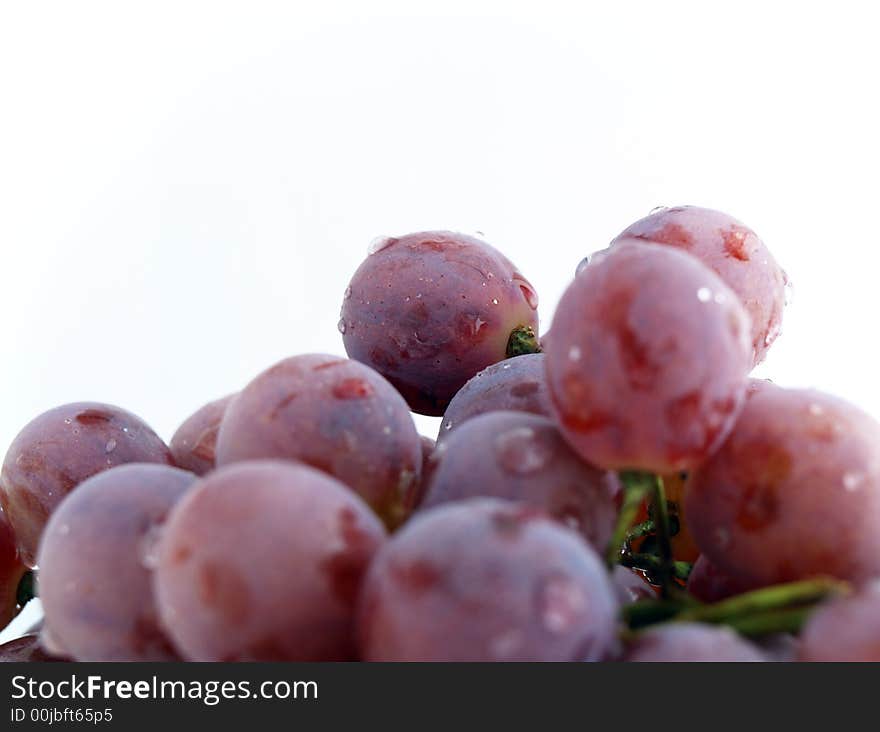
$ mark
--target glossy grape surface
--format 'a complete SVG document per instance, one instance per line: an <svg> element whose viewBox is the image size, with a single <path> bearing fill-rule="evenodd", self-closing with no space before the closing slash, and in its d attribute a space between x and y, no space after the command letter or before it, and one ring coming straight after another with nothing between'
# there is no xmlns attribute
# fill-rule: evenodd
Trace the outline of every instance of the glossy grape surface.
<svg viewBox="0 0 880 732"><path fill-rule="evenodd" d="M552 414L545 374L543 353L523 355L505 360L487 367L469 380L453 398L445 412L438 436L438 441L444 439L453 430L474 416L498 410L519 411L548 416Z"/></svg>
<svg viewBox="0 0 880 732"><path fill-rule="evenodd" d="M531 327L537 335L537 296L533 287L503 255L480 239L447 231L427 231L376 241L371 253L355 273L344 296L339 326L348 355L378 370L398 388L415 412L439 417L457 391L480 370L505 358L510 332L521 326Z"/></svg>
<svg viewBox="0 0 880 732"><path fill-rule="evenodd" d="M732 433L714 457L691 476L686 497L686 519L699 547L712 563L736 581L760 586L824 575L860 582L880 574L880 534L876 530L880 516L880 424L852 404L826 394L809 390L785 389L768 384L751 395Z"/></svg>
<svg viewBox="0 0 880 732"><path fill-rule="evenodd" d="M156 540L162 525L173 506L195 482L196 476L180 469L154 464L130 464L100 473L85 481L58 506L47 524L39 553L40 593L45 619L45 630L53 648L80 661L173 661L177 656L160 628L152 592L151 578Z"/></svg>
<svg viewBox="0 0 880 732"><path fill-rule="evenodd" d="M694 255L715 272L739 297L751 319L751 339L754 364L761 362L781 330L788 278L761 239L749 228L725 213L695 206L682 206L660 209L631 225L618 236L615 243L634 239L671 246Z"/></svg>
<svg viewBox="0 0 880 732"><path fill-rule="evenodd" d="M235 395L229 395L204 405L183 422L173 435L169 447L177 466L201 477L215 468L216 443L220 424L229 403Z"/></svg>
<svg viewBox="0 0 880 732"><path fill-rule="evenodd" d="M171 513L159 544L154 582L156 599L163 625L184 659L196 661L319 661L354 659L353 612L362 576L385 534L381 523L363 501L335 478L304 465L279 461L251 461L220 468L201 479Z"/></svg>
<svg viewBox="0 0 880 732"><path fill-rule="evenodd" d="M405 401L382 376L360 363L335 356L311 354L285 359L257 376L230 404L221 423L216 450L217 465L221 466L244 460L271 458L299 460L336 477L360 495L393 528L405 518L411 491L418 485L422 461L420 438Z"/></svg>
<svg viewBox="0 0 880 732"><path fill-rule="evenodd" d="M584 459L606 469L636 469L665 474L689 469L705 460L718 446L732 426L741 407L751 364L748 316L732 291L710 270L693 257L669 247L637 242L617 245L601 258L596 258L570 285L558 306L546 352L547 377L557 421L566 438Z"/></svg>
<svg viewBox="0 0 880 732"><path fill-rule="evenodd" d="M15 438L7 453L0 472L0 503L15 531L23 560L32 567L43 528L55 506L82 481L104 470L127 463L138 462L172 464L172 457L167 447L151 428L138 417L117 407L98 403L82 402L64 405L45 412L30 422Z"/></svg>
<svg viewBox="0 0 880 732"><path fill-rule="evenodd" d="M615 642L617 601L606 571L597 555L577 535L522 504L483 498L446 505L415 516L380 550L368 572L360 602L358 622L361 654L366 661L569 661L601 658Z"/></svg>
<svg viewBox="0 0 880 732"><path fill-rule="evenodd" d="M619 484L614 474L594 468L579 458L564 440L551 420L545 417L523 412L495 411L475 417L456 429L441 443L435 458L435 466L421 508L426 509L445 503L481 496L520 501L543 511L579 533L600 553L605 551L617 517Z"/></svg>

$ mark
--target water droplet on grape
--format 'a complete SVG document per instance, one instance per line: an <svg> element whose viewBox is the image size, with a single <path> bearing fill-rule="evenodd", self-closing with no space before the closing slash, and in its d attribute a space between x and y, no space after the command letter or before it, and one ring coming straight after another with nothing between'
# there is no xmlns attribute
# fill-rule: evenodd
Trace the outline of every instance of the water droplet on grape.
<svg viewBox="0 0 880 732"><path fill-rule="evenodd" d="M700 287L697 291L697 297L699 301L704 303L709 302L712 298L712 293L710 289L706 287Z"/></svg>
<svg viewBox="0 0 880 732"><path fill-rule="evenodd" d="M652 214L665 210L667 207L664 205L659 205L661 206L656 206L649 211L649 215Z"/></svg>
<svg viewBox="0 0 880 732"><path fill-rule="evenodd" d="M497 298L493 298L492 300L492 304L494 305L498 305L499 304L499 300Z"/></svg>
<svg viewBox="0 0 880 732"><path fill-rule="evenodd" d="M396 239L386 236L381 236L373 239L370 243L368 249L368 254L371 255L375 254L385 249L395 243Z"/></svg>
<svg viewBox="0 0 880 732"><path fill-rule="evenodd" d="M117 441L111 438L105 445L105 453L109 454L114 451L117 446Z"/></svg>
<svg viewBox="0 0 880 732"><path fill-rule="evenodd" d="M571 578L563 576L557 576L551 578L544 583L539 596L539 614L541 622L545 629L552 633L563 633L578 621L586 605L586 598L583 591Z"/></svg>
<svg viewBox="0 0 880 732"><path fill-rule="evenodd" d="M539 303L538 295L532 286L521 275L515 274L513 277L513 281L518 285L526 302L532 310L537 310Z"/></svg>
<svg viewBox="0 0 880 732"><path fill-rule="evenodd" d="M346 332L347 327L344 319L340 319L337 326L340 333L344 335Z"/></svg>
<svg viewBox="0 0 880 732"><path fill-rule="evenodd" d="M583 258L577 265L575 275L576 277L582 273L589 265L591 260L589 255Z"/></svg>
<svg viewBox="0 0 880 732"><path fill-rule="evenodd" d="M569 349L568 356L569 360L574 361L578 361L582 358L582 353L581 349L577 346L573 346Z"/></svg>
<svg viewBox="0 0 880 732"><path fill-rule="evenodd" d="M527 427L520 427L499 434L495 439L495 446L498 462L501 467L509 472L516 474L526 474L535 472L543 468L551 457L552 448L538 438L534 429Z"/></svg>
<svg viewBox="0 0 880 732"><path fill-rule="evenodd" d="M352 289L349 285L344 292L344 298L342 299L346 300L350 299L350 298L352 294Z"/></svg>
<svg viewBox="0 0 880 732"><path fill-rule="evenodd" d="M472 331L474 335L477 335L482 327L486 325L486 321L482 320L480 317L476 317L473 322Z"/></svg>
<svg viewBox="0 0 880 732"><path fill-rule="evenodd" d="M443 426L444 430L448 431L452 429L453 425L452 421L450 420L446 420L448 421L445 421Z"/></svg>
<svg viewBox="0 0 880 732"><path fill-rule="evenodd" d="M69 418L65 418L64 421L64 423L68 425L72 424L72 420Z"/></svg>

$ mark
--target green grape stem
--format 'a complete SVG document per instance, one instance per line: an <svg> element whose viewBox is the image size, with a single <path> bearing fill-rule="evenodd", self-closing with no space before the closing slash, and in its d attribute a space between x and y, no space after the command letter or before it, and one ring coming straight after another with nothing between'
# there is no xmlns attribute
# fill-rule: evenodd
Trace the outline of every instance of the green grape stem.
<svg viewBox="0 0 880 732"><path fill-rule="evenodd" d="M513 329L509 337L506 349L506 356L510 358L522 355L538 353L542 351L539 340L534 330L531 326L520 325Z"/></svg>

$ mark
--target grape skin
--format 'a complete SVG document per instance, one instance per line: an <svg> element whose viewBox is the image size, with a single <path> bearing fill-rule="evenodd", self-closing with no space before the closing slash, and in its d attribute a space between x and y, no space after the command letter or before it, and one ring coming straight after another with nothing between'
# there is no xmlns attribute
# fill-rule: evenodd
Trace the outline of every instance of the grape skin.
<svg viewBox="0 0 880 732"><path fill-rule="evenodd" d="M216 449L216 465L221 466L245 460L268 458L298 460L326 472L342 481L369 503L390 527L398 525L405 517L411 491L419 484L422 459L420 438L406 403L390 384L376 372L360 363L330 355L308 354L285 359L257 376L228 406L220 427Z"/></svg>
<svg viewBox="0 0 880 732"><path fill-rule="evenodd" d="M554 661L599 660L615 643L617 604L614 591L599 557L577 535L526 506L496 499L479 498L445 505L417 515L378 552L365 580L358 611L358 637L364 661Z"/></svg>
<svg viewBox="0 0 880 732"><path fill-rule="evenodd" d="M733 432L717 453L690 478L685 507L688 523L703 554L735 581L760 586L824 575L860 583L880 574L880 534L875 530L880 518L880 424L852 404L813 390L785 389L767 383L750 396Z"/></svg>
<svg viewBox="0 0 880 732"><path fill-rule="evenodd" d="M222 418L229 403L235 395L232 394L204 405L183 422L173 435L169 447L177 466L200 476L204 475L214 469L217 436Z"/></svg>
<svg viewBox="0 0 880 732"><path fill-rule="evenodd" d="M302 464L279 461L251 461L220 468L201 479L171 513L160 541L153 585L162 623L181 654L190 661L319 661L354 659L352 628L355 601L363 573L385 536L383 526L363 501L335 478Z"/></svg>
<svg viewBox="0 0 880 732"><path fill-rule="evenodd" d="M724 627L682 622L664 624L645 631L639 634L636 641L630 646L624 660L630 662L762 662L767 660L760 650L728 628Z"/></svg>
<svg viewBox="0 0 880 732"><path fill-rule="evenodd" d="M611 572L611 580L617 595L618 601L623 605L647 599L656 599L657 591L645 578L640 572L618 564L614 566Z"/></svg>
<svg viewBox="0 0 880 732"><path fill-rule="evenodd" d="M16 614L18 585L27 568L22 562L18 551L13 530L2 510L0 510L0 629L4 628Z"/></svg>
<svg viewBox="0 0 880 732"><path fill-rule="evenodd" d="M448 436L441 444L435 456L435 465L421 509L428 509L448 502L481 496L520 501L543 511L579 533L599 552L604 552L611 536L618 511L619 484L615 475L595 468L581 460L571 449L548 418L523 412L495 411L472 418Z"/></svg>
<svg viewBox="0 0 880 732"><path fill-rule="evenodd" d="M748 316L731 290L695 258L669 247L635 242L616 246L602 257L595 258L567 289L556 311L546 352L546 371L554 410L562 433L584 459L604 469L649 471L664 474L690 469L706 459L718 446L732 427L744 399L747 372L751 369Z"/></svg>
<svg viewBox="0 0 880 732"><path fill-rule="evenodd" d="M159 626L151 585L151 556L156 535L170 510L196 480L196 475L179 469L155 464L129 464L100 473L85 481L59 504L47 524L39 551L40 593L45 619L45 631L52 647L80 661L166 661L178 658Z"/></svg>
<svg viewBox="0 0 880 732"><path fill-rule="evenodd" d="M117 465L134 462L146 462L173 465L173 459L167 447L151 428L138 417L117 407L100 403L81 402L64 405L50 410L35 418L17 435L7 453L0 472L0 503L15 531L23 561L32 567L42 531L51 513L61 500L85 479Z"/></svg>
<svg viewBox="0 0 880 732"><path fill-rule="evenodd" d="M414 412L439 417L457 391L480 370L505 358L510 333L519 326L531 327L537 335L537 296L533 287L501 253L479 239L448 231L427 231L386 239L359 267L351 281L342 305L340 326L347 355L380 371L403 395Z"/></svg>
<svg viewBox="0 0 880 732"><path fill-rule="evenodd" d="M759 588L751 584L735 579L724 572L716 566L704 555L700 555L694 563L688 578L687 589L693 597L705 603L715 603L736 595Z"/></svg>
<svg viewBox="0 0 880 732"><path fill-rule="evenodd" d="M875 581L866 586L857 594L832 600L821 607L811 616L802 630L798 646L798 660L812 662L880 662L880 584Z"/></svg>
<svg viewBox="0 0 880 732"><path fill-rule="evenodd" d="M444 414L437 440L441 441L454 429L472 417L489 412L502 410L527 412L547 416L552 414L544 367L544 354L539 353L517 356L489 366L470 379L452 399Z"/></svg>
<svg viewBox="0 0 880 732"><path fill-rule="evenodd" d="M754 365L760 363L781 330L788 278L760 238L750 229L734 218L722 212L694 206L682 206L660 209L626 228L613 242L611 246L633 239L675 247L696 257L714 271L739 297L751 319L751 337Z"/></svg>

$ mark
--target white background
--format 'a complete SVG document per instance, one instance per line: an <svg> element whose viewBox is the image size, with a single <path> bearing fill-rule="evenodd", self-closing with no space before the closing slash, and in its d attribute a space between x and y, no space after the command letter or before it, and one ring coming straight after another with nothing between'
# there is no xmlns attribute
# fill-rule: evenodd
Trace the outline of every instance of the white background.
<svg viewBox="0 0 880 732"><path fill-rule="evenodd" d="M374 236L435 227L481 232L515 261L540 292L545 326L579 259L657 205L691 203L724 209L758 230L796 284L784 331L761 372L784 384L817 386L850 398L880 417L876 335L880 130L877 72L880 56L868 4L730 3L639 2L561 5L552 3L393 3L372 1L352 4L2 2L0 32L0 455L26 421L49 407L72 400L100 400L128 407L168 438L180 421L203 402L239 388L260 370L286 355L312 351L344 353L336 327L342 292ZM420 429L431 434L436 421L419 419Z"/></svg>

